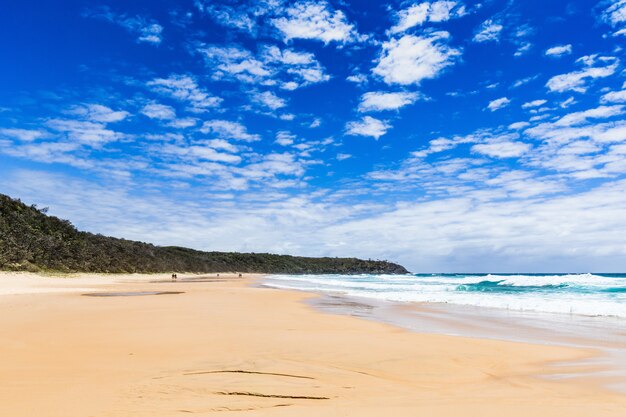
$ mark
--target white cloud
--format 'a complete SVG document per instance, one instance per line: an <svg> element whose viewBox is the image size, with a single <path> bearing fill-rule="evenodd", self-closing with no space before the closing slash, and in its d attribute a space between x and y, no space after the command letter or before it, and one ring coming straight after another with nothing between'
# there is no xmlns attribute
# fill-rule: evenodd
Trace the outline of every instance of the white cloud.
<svg viewBox="0 0 626 417"><path fill-rule="evenodd" d="M397 23L388 31L393 34L404 32L413 27L421 25L428 21L431 22L442 22L454 18L464 16L466 13L465 8L462 3L455 1L437 1L433 2L426 2L414 4L407 8L399 11L396 13Z"/></svg>
<svg viewBox="0 0 626 417"><path fill-rule="evenodd" d="M626 89L624 89L620 91L612 91L607 93L602 96L601 101L604 103L621 103L626 102Z"/></svg>
<svg viewBox="0 0 626 417"><path fill-rule="evenodd" d="M366 204L360 205L313 201L306 195L268 199L238 199L235 206L227 195L208 193L204 205L169 193L155 193L139 196L122 187L103 186L88 180L57 177L41 172L19 172L0 184L1 192L19 196L28 203L49 206L52 214L69 219L87 230L165 245L177 245L206 250L285 253L312 256L357 256L363 258L382 258L402 263L410 269L421 272L434 271L483 272L487 269L508 272L527 271L534 272L559 271L624 270L626 255L623 245L623 231L626 227L623 209L626 205L626 181L621 181L566 196L485 200L474 195L458 196L437 200L401 200L391 208ZM527 180L513 176L499 179L498 187Z"/></svg>
<svg viewBox="0 0 626 417"><path fill-rule="evenodd" d="M512 85L512 88L517 88L521 86L525 85L538 78L538 75L534 76L528 77L525 78L516 80Z"/></svg>
<svg viewBox="0 0 626 417"><path fill-rule="evenodd" d="M229 140L227 139L232 139L250 142L257 141L261 139L260 135L248 133L246 127L240 123L223 120L211 120L204 123L201 129L202 133L211 133L216 134L219 138Z"/></svg>
<svg viewBox="0 0 626 417"><path fill-rule="evenodd" d="M522 56L527 53L532 49L533 45L532 43L528 42L522 42L514 54L515 57L519 57Z"/></svg>
<svg viewBox="0 0 626 417"><path fill-rule="evenodd" d="M588 55L580 58L576 61L585 67L581 70L555 76L549 79L545 86L552 92L557 92L574 91L584 93L587 89L587 80L607 77L614 74L619 64L619 60L614 57L609 57L594 55Z"/></svg>
<svg viewBox="0 0 626 417"><path fill-rule="evenodd" d="M174 74L166 78L157 78L148 82L147 86L156 92L165 96L170 97L179 101L187 103L190 111L198 113L206 111L211 108L217 107L224 101L220 98L212 95L199 87L194 77L187 75L178 75Z"/></svg>
<svg viewBox="0 0 626 417"><path fill-rule="evenodd" d="M626 27L622 27L626 24L626 0L612 0L610 1L605 1L602 5L609 5L606 9L602 11L601 16L602 20L614 28L619 29L612 35L617 36L626 34Z"/></svg>
<svg viewBox="0 0 626 417"><path fill-rule="evenodd" d="M328 81L330 77L325 71L324 67L317 61L312 53L296 51L292 49L281 49L275 46L261 46L258 54L254 55L251 51L239 46L205 46L198 48L211 70L213 79L228 79L246 83L280 87L287 90L294 90L301 87Z"/></svg>
<svg viewBox="0 0 626 417"><path fill-rule="evenodd" d="M241 174L250 179L258 180L272 177L276 175L284 175L299 176L304 173L304 168L301 162L299 162L294 154L285 152L286 153L272 153L264 155L262 161L248 165Z"/></svg>
<svg viewBox="0 0 626 417"><path fill-rule="evenodd" d="M509 158L518 157L528 152L532 145L526 143L504 140L493 140L486 143L473 145L471 149L474 152L497 158Z"/></svg>
<svg viewBox="0 0 626 417"><path fill-rule="evenodd" d="M271 110L276 110L287 106L286 100L277 96L277 95L270 91L265 91L261 93L257 92L252 94L252 101L258 104Z"/></svg>
<svg viewBox="0 0 626 417"><path fill-rule="evenodd" d="M524 133L532 137L543 139L550 144L556 144L560 146L569 142L583 138L589 139L597 143L614 143L626 140L626 124L622 121L615 122L599 123L593 125L575 126L570 126L563 123L559 124L553 123L543 123L528 129Z"/></svg>
<svg viewBox="0 0 626 417"><path fill-rule="evenodd" d="M81 144L76 142L72 143L64 142L52 142L28 143L18 146L9 143L5 145L0 140L0 152L10 156L17 157L39 162L48 163L64 164L81 169L94 169L94 162L75 157L71 153L81 148Z"/></svg>
<svg viewBox="0 0 626 417"><path fill-rule="evenodd" d="M527 122L516 122L509 125L508 128L512 130L518 130L523 129L531 125Z"/></svg>
<svg viewBox="0 0 626 417"><path fill-rule="evenodd" d="M529 122L533 122L540 121L546 119L550 117L550 114L548 113L543 113L545 114L537 115L533 116L529 118Z"/></svg>
<svg viewBox="0 0 626 417"><path fill-rule="evenodd" d="M493 41L499 41L500 37L503 27L500 22L489 19L481 24L473 38L473 42L480 42L478 43Z"/></svg>
<svg viewBox="0 0 626 417"><path fill-rule="evenodd" d="M286 42L295 38L303 39L320 40L326 44L333 42L346 43L356 40L358 37L354 26L348 22L344 13L339 10L333 10L329 3L323 0L314 1L309 0L307 1L300 1L288 7L285 11L283 16L272 20L273 25L281 32Z"/></svg>
<svg viewBox="0 0 626 417"><path fill-rule="evenodd" d="M509 37L508 40L512 43L517 46L517 50L514 54L515 57L520 57L528 53L534 46L532 42L530 42L529 37L535 33L535 28L528 24L521 24L517 26L517 27ZM506 17L507 21L510 23L512 16L508 16L510 17Z"/></svg>
<svg viewBox="0 0 626 417"><path fill-rule="evenodd" d="M94 122L111 123L118 122L123 120L130 116L130 113L123 111L115 111L106 106L98 104L84 104L71 107L66 113L79 116L83 118Z"/></svg>
<svg viewBox="0 0 626 417"><path fill-rule="evenodd" d="M572 126L586 122L590 119L602 119L614 116L624 114L624 106L620 105L614 105L612 106L602 106L592 109L568 114L562 117L554 123L557 126Z"/></svg>
<svg viewBox="0 0 626 417"><path fill-rule="evenodd" d="M541 106L546 103L547 103L547 100L543 99L538 99L536 100L535 100L522 104L522 108L524 109L533 108Z"/></svg>
<svg viewBox="0 0 626 417"><path fill-rule="evenodd" d="M572 47L571 43L566 45L560 45L552 47L546 50L545 53L546 56L550 56L559 57L564 55L568 55L572 53Z"/></svg>
<svg viewBox="0 0 626 417"><path fill-rule="evenodd" d="M571 137L564 141L560 138L551 139L545 142L528 158L531 165L556 172L562 177L577 181L595 178L606 178L615 177L626 173L626 166L623 162L625 157L619 154L619 149L614 149L613 144L623 142L626 138L626 126L622 125L619 129L602 124L591 128L587 127L574 129L562 129L565 136L575 130L579 132L580 139ZM585 138L585 131L594 136L590 139ZM556 129L547 129L553 131L549 134L557 133Z"/></svg>
<svg viewBox="0 0 626 417"><path fill-rule="evenodd" d="M623 163L623 157L614 146L626 142L626 122L618 119L613 121L607 120L624 114L624 106L617 105L613 106L602 106L564 115L555 122L546 122L530 128L523 132L529 137L542 142L527 159L530 165L558 172L562 176L577 180L583 180L593 178L608 178L626 173L626 167Z"/></svg>
<svg viewBox="0 0 626 417"><path fill-rule="evenodd" d="M267 67L265 63L258 59L249 51L240 47L207 46L199 49L208 64L214 72L212 76L217 79L224 78L224 76L229 75L243 82L256 83L268 79L273 75L273 71Z"/></svg>
<svg viewBox="0 0 626 417"><path fill-rule="evenodd" d="M46 122L46 126L66 136L71 141L95 147L99 147L106 143L120 140L126 136L123 134L106 128L106 124L102 123L97 123L89 121L60 119L51 119Z"/></svg>
<svg viewBox="0 0 626 417"><path fill-rule="evenodd" d="M289 49L282 50L275 46L270 46L263 51L263 59L270 65L274 66L276 71L285 75L290 80L281 84L281 88L291 90L301 87L328 81L330 77L326 72L324 67L316 60L313 54L305 52L299 52Z"/></svg>
<svg viewBox="0 0 626 417"><path fill-rule="evenodd" d="M320 126L321 126L322 122L323 121L319 118L315 118L309 125L308 127L311 128L316 128Z"/></svg>
<svg viewBox="0 0 626 417"><path fill-rule="evenodd" d="M139 42L147 42L151 43L158 44L162 41L162 33L163 27L156 23L152 23L145 26L140 29L140 35L138 39Z"/></svg>
<svg viewBox="0 0 626 417"><path fill-rule="evenodd" d="M401 10L397 14L397 23L390 30L391 33L398 33L406 31L406 30L415 26L421 25L427 21L429 16L430 3L426 2L425 3L415 4L406 9Z"/></svg>
<svg viewBox="0 0 626 417"><path fill-rule="evenodd" d="M467 144L481 142L486 139L484 137L490 138L491 134L484 132L476 132L476 133L464 136L455 136L451 138L439 137L429 141L429 145L428 148L413 152L410 154L415 158L423 158L429 155L453 149L462 144Z"/></svg>
<svg viewBox="0 0 626 417"><path fill-rule="evenodd" d="M174 109L170 106L165 105L156 103L146 104L141 110L141 113L148 117L152 119L165 120L171 120L176 118L176 113Z"/></svg>
<svg viewBox="0 0 626 417"><path fill-rule="evenodd" d="M296 137L296 136L287 131L281 131L277 132L276 137L275 143L276 143L282 146L289 146L293 144Z"/></svg>
<svg viewBox="0 0 626 417"><path fill-rule="evenodd" d="M346 80L353 83L361 85L365 84L369 81L367 75L358 73L346 77Z"/></svg>
<svg viewBox="0 0 626 417"><path fill-rule="evenodd" d="M352 155L348 154L340 153L336 155L336 159L339 161L342 161L348 159L352 157Z"/></svg>
<svg viewBox="0 0 626 417"><path fill-rule="evenodd" d="M464 6L461 2L453 1L436 1L431 3L430 8L430 12L429 21L434 22L442 22L457 17L461 17L465 15L466 11Z"/></svg>
<svg viewBox="0 0 626 417"><path fill-rule="evenodd" d="M440 31L421 36L405 35L398 39L392 39L383 43L376 67L372 68L373 73L381 77L388 84L399 84L403 85L418 84L424 79L435 78L447 67L453 64L461 54L460 50L449 47L447 43L450 36L448 32Z"/></svg>
<svg viewBox="0 0 626 417"><path fill-rule="evenodd" d="M157 45L161 43L163 38L162 33L164 28L155 21L142 16L129 16L125 14L115 13L109 7L105 6L85 13L85 16L105 20L109 22L123 27L130 32L137 36L137 42L145 42Z"/></svg>
<svg viewBox="0 0 626 417"><path fill-rule="evenodd" d="M213 140L208 140L204 142L209 146L209 147L222 150L233 153L238 151L238 147L225 140L221 139L211 139Z"/></svg>
<svg viewBox="0 0 626 417"><path fill-rule="evenodd" d="M497 158L504 158L517 157L526 153L532 146L519 141L519 133L498 134L488 130L480 130L471 134L463 136L455 136L451 138L441 137L429 141L429 146L422 150L411 152L411 156L417 160L422 160L429 155L451 150L461 145L472 145L471 150L473 152ZM530 125L525 122L518 122L509 126L510 129L515 130L522 129Z"/></svg>
<svg viewBox="0 0 626 417"><path fill-rule="evenodd" d="M509 105L511 100L506 97L501 98L490 101L487 107L487 108L493 112Z"/></svg>
<svg viewBox="0 0 626 417"><path fill-rule="evenodd" d="M193 118L181 118L179 119L175 119L170 121L167 125L174 128L180 129L184 129L195 126L197 122L197 119Z"/></svg>
<svg viewBox="0 0 626 417"><path fill-rule="evenodd" d="M356 136L368 136L377 139L384 135L391 126L387 122L369 116L365 116L359 121L351 121L346 124L346 134Z"/></svg>
<svg viewBox="0 0 626 417"><path fill-rule="evenodd" d="M2 128L0 131L0 137L15 139L25 142L31 142L49 136L49 133L43 130L37 129L31 129L9 128Z"/></svg>
<svg viewBox="0 0 626 417"><path fill-rule="evenodd" d="M420 97L417 93L409 92L369 92L362 95L360 103L358 108L359 112L366 112L392 110L396 110L407 105L412 104Z"/></svg>
<svg viewBox="0 0 626 417"><path fill-rule="evenodd" d="M167 157L176 156L184 160L195 160L200 161L204 160L211 161L229 163L237 163L241 162L241 157L228 153L220 152L209 146L188 145L183 146L167 144L162 146L158 149L159 153Z"/></svg>
<svg viewBox="0 0 626 417"><path fill-rule="evenodd" d="M257 24L253 16L250 16L247 12L246 8L242 5L238 8L231 7L226 5L214 4L205 4L198 2L196 2L202 12L206 13L213 18L213 20L223 26L240 30L252 34L256 34L257 28Z"/></svg>

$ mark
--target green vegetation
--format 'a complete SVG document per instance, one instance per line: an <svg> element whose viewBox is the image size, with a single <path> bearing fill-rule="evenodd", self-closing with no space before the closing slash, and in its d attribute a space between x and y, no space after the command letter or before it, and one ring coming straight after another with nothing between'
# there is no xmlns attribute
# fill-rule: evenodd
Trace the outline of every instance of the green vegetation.
<svg viewBox="0 0 626 417"><path fill-rule="evenodd" d="M146 243L110 237L78 231L69 221L46 215L47 210L28 205L0 193L0 270L82 272L135 273L182 271L189 272L224 272L228 271L270 273L345 273L349 274L366 273L407 273L406 269L399 265L384 261L369 261L352 258L312 258L258 253L205 252L179 247L161 247Z"/></svg>

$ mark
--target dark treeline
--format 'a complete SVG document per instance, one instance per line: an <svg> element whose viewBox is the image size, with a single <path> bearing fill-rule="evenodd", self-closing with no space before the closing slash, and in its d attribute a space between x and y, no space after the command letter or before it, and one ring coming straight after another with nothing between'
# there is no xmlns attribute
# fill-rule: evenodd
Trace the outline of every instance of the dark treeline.
<svg viewBox="0 0 626 417"><path fill-rule="evenodd" d="M179 247L161 247L146 243L110 237L78 231L69 221L45 214L47 210L27 205L18 200L0 194L0 270L79 272L139 273L176 271L195 272L225 272L230 271L268 273L345 273L349 274L366 273L407 273L406 269L399 265L385 261L362 260L354 258L314 258L258 253L205 252Z"/></svg>

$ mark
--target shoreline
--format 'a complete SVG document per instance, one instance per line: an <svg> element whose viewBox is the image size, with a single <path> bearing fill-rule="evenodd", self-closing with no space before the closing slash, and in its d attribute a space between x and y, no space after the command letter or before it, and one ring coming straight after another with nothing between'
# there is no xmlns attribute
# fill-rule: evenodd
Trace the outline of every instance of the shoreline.
<svg viewBox="0 0 626 417"><path fill-rule="evenodd" d="M606 324L607 317L565 316L554 313L520 312L493 308L424 302L397 302L371 299L354 296L316 292L316 297L305 301L312 308L321 312L355 317L391 325L420 334L436 334L448 336L550 346L560 346L586 350L590 356L577 361L552 364L554 378L569 378L594 380L606 389L626 394L626 334L623 327L617 326L625 324L623 319L616 319ZM572 374L573 366L580 371ZM581 329L584 333L578 334Z"/></svg>
<svg viewBox="0 0 626 417"><path fill-rule="evenodd" d="M0 346L0 414L16 416L171 416L185 412L210 414L230 410L232 414L288 416L344 415L377 416L383 414L414 416L416 412L439 416L473 415L558 416L566 412L572 416L621 416L626 405L626 397L601 388L594 380L546 380L543 376L554 373L550 363L583 361L593 354L591 350L419 333L376 322L320 313L306 304L315 294L256 287L259 276L244 275L243 281L230 275L214 279L181 280L175 283L152 276L126 277L122 283L100 277L71 279L38 278L42 292L0 297L0 335L6 343ZM91 297L80 296L85 280L90 282L89 288L101 292L121 292L180 291L170 295ZM16 280L0 272L0 288Z"/></svg>

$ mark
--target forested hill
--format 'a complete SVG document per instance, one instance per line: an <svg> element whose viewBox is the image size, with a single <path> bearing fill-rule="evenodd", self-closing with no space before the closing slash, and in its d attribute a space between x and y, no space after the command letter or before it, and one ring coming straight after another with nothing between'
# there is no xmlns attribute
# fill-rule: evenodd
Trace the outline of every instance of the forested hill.
<svg viewBox="0 0 626 417"><path fill-rule="evenodd" d="M131 273L164 272L178 271L183 272L225 272L229 271L267 273L345 273L349 274L370 273L381 273L400 274L408 272L403 266L384 261L369 261L352 258L314 258L258 253L205 252L179 247L161 247L146 243L110 237L79 231L68 221L47 215L46 210L25 204L0 193L0 270Z"/></svg>

